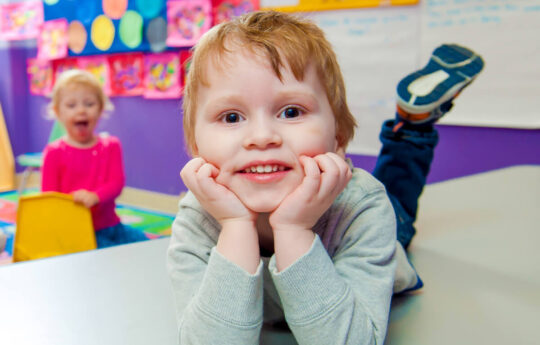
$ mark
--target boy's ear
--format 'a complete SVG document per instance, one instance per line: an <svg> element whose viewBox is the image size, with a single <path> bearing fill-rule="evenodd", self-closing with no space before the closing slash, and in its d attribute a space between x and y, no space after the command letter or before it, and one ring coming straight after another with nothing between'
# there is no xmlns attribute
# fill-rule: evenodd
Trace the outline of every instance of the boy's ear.
<svg viewBox="0 0 540 345"><path fill-rule="evenodd" d="M335 142L335 153L341 157L341 158L345 159L345 147L339 145L339 141L336 135Z"/></svg>
<svg viewBox="0 0 540 345"><path fill-rule="evenodd" d="M345 148L341 147L338 147L337 151L336 149L336 154L342 158L345 159Z"/></svg>

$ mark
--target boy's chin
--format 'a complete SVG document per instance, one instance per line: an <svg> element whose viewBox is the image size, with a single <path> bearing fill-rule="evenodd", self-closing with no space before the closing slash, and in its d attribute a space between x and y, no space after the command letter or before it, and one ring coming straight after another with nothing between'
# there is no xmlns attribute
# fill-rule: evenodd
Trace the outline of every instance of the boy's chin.
<svg viewBox="0 0 540 345"><path fill-rule="evenodd" d="M260 200L242 200L242 201L247 208L256 213L270 213L274 211L280 204L282 200L266 200L268 201Z"/></svg>

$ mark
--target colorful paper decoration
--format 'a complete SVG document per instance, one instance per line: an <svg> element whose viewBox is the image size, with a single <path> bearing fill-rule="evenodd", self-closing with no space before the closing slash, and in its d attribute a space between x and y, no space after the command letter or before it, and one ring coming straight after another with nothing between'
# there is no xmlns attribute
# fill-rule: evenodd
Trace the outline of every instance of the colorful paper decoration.
<svg viewBox="0 0 540 345"><path fill-rule="evenodd" d="M166 42L168 46L183 47L193 46L200 38L211 27L211 6L209 0L192 0L190 1L169 1L167 5L168 31L168 36Z"/></svg>
<svg viewBox="0 0 540 345"><path fill-rule="evenodd" d="M112 96L133 96L142 95L144 91L144 62L142 53L131 53L127 54L110 55L109 57L110 79Z"/></svg>
<svg viewBox="0 0 540 345"><path fill-rule="evenodd" d="M68 27L68 48L73 52L77 54L81 53L86 45L87 41L87 32L83 24L79 21L75 20L70 23Z"/></svg>
<svg viewBox="0 0 540 345"><path fill-rule="evenodd" d="M145 55L144 59L145 71L145 90L143 96L146 98L152 98L156 99L161 98L180 98L182 89L180 79L180 58L178 53L162 53L158 54Z"/></svg>
<svg viewBox="0 0 540 345"><path fill-rule="evenodd" d="M5 40L19 40L35 38L39 35L40 27L43 22L43 6L41 1L32 1L30 2L26 2L6 4L0 6L0 39Z"/></svg>
<svg viewBox="0 0 540 345"><path fill-rule="evenodd" d="M135 0L136 6L143 18L147 19L151 19L156 17L164 8L165 4L165 0Z"/></svg>
<svg viewBox="0 0 540 345"><path fill-rule="evenodd" d="M54 74L53 81L55 80L65 71L73 69L78 68L78 66L77 59L70 58L66 58L64 59L54 60L53 63L53 70Z"/></svg>
<svg viewBox="0 0 540 345"><path fill-rule="evenodd" d="M120 19L124 14L125 13L128 6L128 0L102 0L102 4L103 12L109 17L113 19Z"/></svg>
<svg viewBox="0 0 540 345"><path fill-rule="evenodd" d="M164 18L160 17L156 17L150 21L146 29L146 38L150 45L150 50L153 52L162 52L167 48L166 44L167 34L167 23Z"/></svg>
<svg viewBox="0 0 540 345"><path fill-rule="evenodd" d="M111 46L113 42L115 34L115 30L114 26L112 22L108 17L104 15L100 15L94 19L91 28L91 38L92 42L96 48L102 51L108 50Z"/></svg>
<svg viewBox="0 0 540 345"><path fill-rule="evenodd" d="M233 18L259 9L259 0L212 0L212 12L215 25L228 21Z"/></svg>
<svg viewBox="0 0 540 345"><path fill-rule="evenodd" d="M108 60L106 56L92 56L88 57L81 57L77 58L77 64L79 68L87 71L93 74L98 80L107 94L111 94L110 77L109 65Z"/></svg>
<svg viewBox="0 0 540 345"><path fill-rule="evenodd" d="M47 21L43 23L42 29L38 37L38 59L52 60L65 57L67 54L67 46L68 42L67 35L67 30L68 24L66 19L57 19L55 20Z"/></svg>
<svg viewBox="0 0 540 345"><path fill-rule="evenodd" d="M53 66L51 62L47 60L29 59L27 61L27 72L30 88L30 93L37 95L47 95L51 92L53 84Z"/></svg>
<svg viewBox="0 0 540 345"><path fill-rule="evenodd" d="M141 44L142 40L143 23L143 19L140 14L134 11L128 10L122 17L120 21L119 28L119 36L121 41L128 47L133 49L137 47Z"/></svg>

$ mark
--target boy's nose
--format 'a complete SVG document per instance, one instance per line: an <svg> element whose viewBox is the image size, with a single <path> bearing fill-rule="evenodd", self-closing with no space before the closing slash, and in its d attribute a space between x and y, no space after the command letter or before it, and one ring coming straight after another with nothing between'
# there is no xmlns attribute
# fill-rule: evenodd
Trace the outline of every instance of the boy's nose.
<svg viewBox="0 0 540 345"><path fill-rule="evenodd" d="M266 148L280 146L282 142L281 136L273 124L271 120L252 118L250 124L247 129L243 143L245 148L252 149L264 149Z"/></svg>

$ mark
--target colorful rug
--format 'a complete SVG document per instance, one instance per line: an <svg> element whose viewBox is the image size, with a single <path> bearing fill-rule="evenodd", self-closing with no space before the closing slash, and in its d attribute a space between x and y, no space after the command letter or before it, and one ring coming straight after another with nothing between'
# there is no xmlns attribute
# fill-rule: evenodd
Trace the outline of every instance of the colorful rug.
<svg viewBox="0 0 540 345"><path fill-rule="evenodd" d="M174 215L162 213L145 209L124 205L117 205L116 210L123 224L142 231L150 239L160 238L171 235L171 225L174 219ZM16 191L0 192L0 233L7 235L6 250L0 254L0 264L11 262L14 235L15 235L16 224L17 204L18 196ZM28 189L23 195L29 195L38 193L37 189Z"/></svg>

